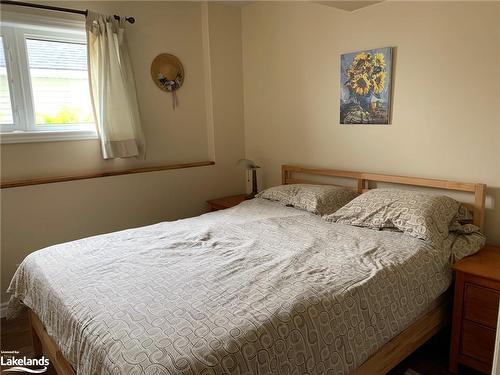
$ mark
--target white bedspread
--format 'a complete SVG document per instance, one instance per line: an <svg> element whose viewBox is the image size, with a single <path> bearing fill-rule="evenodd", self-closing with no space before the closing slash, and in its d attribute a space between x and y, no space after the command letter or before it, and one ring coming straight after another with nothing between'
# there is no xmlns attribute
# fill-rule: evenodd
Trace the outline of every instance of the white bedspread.
<svg viewBox="0 0 500 375"><path fill-rule="evenodd" d="M21 264L10 286L12 312L22 302L34 311L79 375L100 374L346 374L355 369L382 345L413 322L450 285L449 250L433 248L422 241L397 232L378 231L328 223L313 214L255 198L231 209L173 222L168 222L84 239L51 247L32 253Z"/></svg>

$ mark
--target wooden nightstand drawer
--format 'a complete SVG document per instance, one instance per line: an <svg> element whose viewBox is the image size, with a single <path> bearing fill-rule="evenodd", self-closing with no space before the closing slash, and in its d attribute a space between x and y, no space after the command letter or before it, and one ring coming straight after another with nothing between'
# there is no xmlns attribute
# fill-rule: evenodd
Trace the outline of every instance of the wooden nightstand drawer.
<svg viewBox="0 0 500 375"><path fill-rule="evenodd" d="M461 260L452 266L455 272L455 286L450 357L450 372L457 374L460 365L465 365L484 373L491 373L495 343L496 329L498 316L500 293L500 247L487 245L477 253Z"/></svg>
<svg viewBox="0 0 500 375"><path fill-rule="evenodd" d="M461 353L485 363L492 363L495 343L495 337L496 333L495 330L491 329L467 320L464 320L462 330Z"/></svg>
<svg viewBox="0 0 500 375"><path fill-rule="evenodd" d="M497 324L500 295L498 291L491 289L478 286L471 284L466 284L465 290L464 313L465 318L472 321L480 323L488 327L495 329Z"/></svg>

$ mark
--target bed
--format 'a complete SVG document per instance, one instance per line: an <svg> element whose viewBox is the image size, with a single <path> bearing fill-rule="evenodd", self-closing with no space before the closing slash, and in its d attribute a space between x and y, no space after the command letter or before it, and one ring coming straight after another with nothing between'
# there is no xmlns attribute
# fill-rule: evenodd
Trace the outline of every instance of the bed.
<svg viewBox="0 0 500 375"><path fill-rule="evenodd" d="M126 374L318 374L327 373L384 374L434 334L445 324L449 314L445 294L451 282L449 253L398 232L370 230L346 225L332 225L313 214L260 199L254 199L229 209L192 218L88 238L43 249L28 256L17 272L10 289L13 294L11 310L28 306L36 353L48 354L59 374L121 373ZM342 171L282 166L282 184L319 182L313 178L330 178L353 181L352 188L363 192L375 182L393 183L474 193L474 203L466 205L474 212L474 223L483 226L485 185Z"/></svg>

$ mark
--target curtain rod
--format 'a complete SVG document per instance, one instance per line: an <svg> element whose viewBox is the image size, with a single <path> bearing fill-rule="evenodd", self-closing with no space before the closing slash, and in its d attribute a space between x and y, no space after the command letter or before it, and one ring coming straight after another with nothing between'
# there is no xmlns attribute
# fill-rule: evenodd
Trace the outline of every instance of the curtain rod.
<svg viewBox="0 0 500 375"><path fill-rule="evenodd" d="M66 8L47 5L37 4L17 1L7 0L0 0L0 4L11 5L21 6L35 8L55 11L59 11L68 13L79 14L87 16L88 12L87 10L81 10ZM125 17L125 20L132 24L136 22L134 17ZM117 15L113 15L115 19L119 20L121 18Z"/></svg>

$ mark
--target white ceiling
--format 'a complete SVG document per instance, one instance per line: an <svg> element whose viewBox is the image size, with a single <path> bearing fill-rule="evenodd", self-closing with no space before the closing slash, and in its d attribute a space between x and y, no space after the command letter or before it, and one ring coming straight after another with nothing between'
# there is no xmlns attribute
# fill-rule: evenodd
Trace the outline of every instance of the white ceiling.
<svg viewBox="0 0 500 375"><path fill-rule="evenodd" d="M348 11L352 11L365 7L381 2L383 0L375 1L356 0L346 1L331 0L329 1L316 1L319 3L324 5L329 6Z"/></svg>
<svg viewBox="0 0 500 375"><path fill-rule="evenodd" d="M335 0L328 0L326 1L312 1L320 4L336 8L348 11L352 11L375 4L380 2L384 0L374 0L370 1L364 0L351 0L347 1ZM220 0L214 2L222 3L226 5L245 6L260 1L264 2L269 0L246 1L240 0ZM281 1L285 2L288 0L273 0L276 1ZM290 0L293 1L301 1L299 0Z"/></svg>

